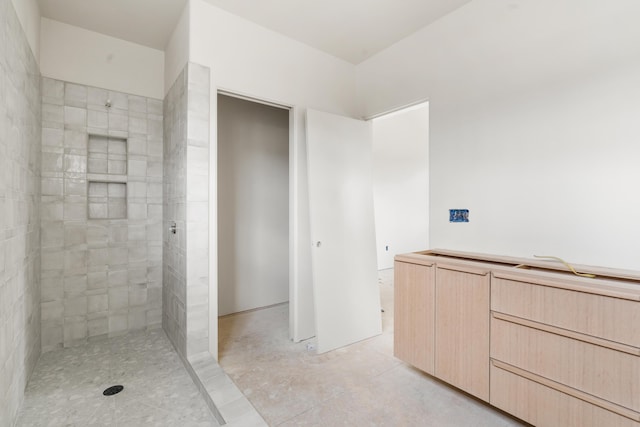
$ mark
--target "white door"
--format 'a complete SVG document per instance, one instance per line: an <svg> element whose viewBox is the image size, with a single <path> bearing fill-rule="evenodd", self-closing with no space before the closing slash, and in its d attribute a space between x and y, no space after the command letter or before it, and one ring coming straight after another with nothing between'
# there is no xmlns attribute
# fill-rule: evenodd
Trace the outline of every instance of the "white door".
<svg viewBox="0 0 640 427"><path fill-rule="evenodd" d="M377 275L372 176L372 136L371 123L308 109L306 122L312 257L313 282L316 322L317 352L322 353L374 336L381 333L381 308Z"/></svg>

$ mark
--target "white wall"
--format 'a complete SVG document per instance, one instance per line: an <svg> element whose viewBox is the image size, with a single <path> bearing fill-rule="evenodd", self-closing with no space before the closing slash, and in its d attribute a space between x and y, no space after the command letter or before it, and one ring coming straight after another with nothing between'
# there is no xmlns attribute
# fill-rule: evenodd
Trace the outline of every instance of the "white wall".
<svg viewBox="0 0 640 427"><path fill-rule="evenodd" d="M336 58L215 7L202 0L191 0L190 53L189 61L209 65L215 65L213 79L217 87L237 91L260 98L353 116L357 113L355 102L355 67L351 64Z"/></svg>
<svg viewBox="0 0 640 427"><path fill-rule="evenodd" d="M393 259L396 254L422 250L429 247L429 114L428 103L417 106L381 117L373 120L373 177L378 269L393 268Z"/></svg>
<svg viewBox="0 0 640 427"><path fill-rule="evenodd" d="M183 70L189 60L189 2L187 2L172 34L165 48L164 59L164 93L167 94L172 87L178 76Z"/></svg>
<svg viewBox="0 0 640 427"><path fill-rule="evenodd" d="M295 319L292 329L293 338L297 340L314 335L312 289L311 285L310 246L306 173L306 155L304 139L304 112L307 107L355 117L356 113L354 78L356 68L351 64L335 58L214 7L201 0L190 0L190 61L210 67L212 74L212 101L215 97L216 90L221 89L293 106L293 118L294 134L291 139L290 152L292 159L290 173L290 188L294 201L290 209L291 227L290 234L293 246L290 276L294 285L290 294L291 309L290 322ZM217 106L211 103L211 135L216 136ZM218 259L215 249L217 234L212 232L210 244L212 249L211 259ZM210 223L217 223L216 207L212 205ZM217 282L212 282L211 294L214 298L217 293ZM211 165L217 164L215 156L216 149L212 149ZM216 307L212 307L212 318L217 314ZM215 189L215 177L209 187ZM210 277L217 277L217 271L212 271ZM216 200L216 195L212 192L210 200ZM216 177L216 171L212 170L210 176ZM212 148L217 145L212 137Z"/></svg>
<svg viewBox="0 0 640 427"><path fill-rule="evenodd" d="M289 301L289 178L289 111L282 109L222 95L218 99L218 253L219 316Z"/></svg>
<svg viewBox="0 0 640 427"><path fill-rule="evenodd" d="M27 40L35 57L36 61L40 62L40 10L37 0L11 0Z"/></svg>
<svg viewBox="0 0 640 427"><path fill-rule="evenodd" d="M119 91L131 94L160 99L164 98L164 52L45 18L41 19L40 59L41 75L60 80Z"/></svg>
<svg viewBox="0 0 640 427"><path fill-rule="evenodd" d="M574 262L640 270L640 226L635 218L640 208L640 198L636 197L640 171L637 166L640 155L640 103L640 28L637 24L640 3L633 0L510 1L476 0L379 54L357 67L358 93L366 116L423 98L430 99L431 246L523 256L553 254ZM470 224L448 224L448 208L470 208Z"/></svg>

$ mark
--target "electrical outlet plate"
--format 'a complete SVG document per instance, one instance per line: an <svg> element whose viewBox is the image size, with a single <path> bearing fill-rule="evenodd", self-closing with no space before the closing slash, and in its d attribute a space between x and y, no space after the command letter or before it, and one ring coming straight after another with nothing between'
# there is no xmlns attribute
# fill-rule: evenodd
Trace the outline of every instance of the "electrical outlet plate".
<svg viewBox="0 0 640 427"><path fill-rule="evenodd" d="M467 209L450 209L449 212L449 222L453 222L457 223L462 222L469 222L469 210Z"/></svg>

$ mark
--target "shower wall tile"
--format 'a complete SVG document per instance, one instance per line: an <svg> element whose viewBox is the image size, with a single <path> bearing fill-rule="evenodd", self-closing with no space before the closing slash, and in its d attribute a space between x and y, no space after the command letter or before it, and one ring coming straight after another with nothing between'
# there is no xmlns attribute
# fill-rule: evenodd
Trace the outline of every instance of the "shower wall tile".
<svg viewBox="0 0 640 427"><path fill-rule="evenodd" d="M142 113L146 115L148 110L147 107L147 99L143 97L139 96L135 96L131 95L128 100L129 109L130 113ZM145 133L147 132L142 132Z"/></svg>
<svg viewBox="0 0 640 427"><path fill-rule="evenodd" d="M209 95L209 68L191 63L188 66L188 86L187 165L187 222L187 339L188 345L187 352L189 356L207 351L209 346L208 338L209 304L208 296L209 288L209 228L208 215L193 215L191 211L202 213L209 202Z"/></svg>
<svg viewBox="0 0 640 427"><path fill-rule="evenodd" d="M10 0L0 0L0 106L0 427L11 426L22 401L25 387L41 351L41 317L40 302L42 295L40 267L41 261L40 237L41 201L41 120L56 121L60 115L60 104L53 106L43 115L40 99L42 95L39 69ZM60 283L52 283L50 292L45 293L43 298L51 304L51 313L60 308ZM60 228L45 237L48 247L60 246ZM59 195L60 183L56 181L46 191ZM62 163L59 157L51 160L61 171ZM49 93L57 94L58 86L46 88ZM56 141L55 135L47 135L48 144ZM55 131L58 135L63 131L59 125ZM54 212L51 217L59 216L62 212Z"/></svg>
<svg viewBox="0 0 640 427"><path fill-rule="evenodd" d="M46 351L61 347L81 345L92 339L123 334L130 330L161 327L162 298L149 298L149 289L162 289L162 277L152 272L161 269L162 257L162 225L162 210L156 207L163 201L146 197L150 187L157 195L157 187L162 185L163 150L148 151L150 141L162 145L162 134L149 133L149 122L162 122L162 115L155 114L160 101L43 77L42 82L42 140L42 217L41 226L43 254L41 273L43 278L42 321L42 350ZM154 165L149 175L149 163Z"/></svg>
<svg viewBox="0 0 640 427"><path fill-rule="evenodd" d="M109 98L111 102L111 111L118 113L127 114L129 109L128 100L130 95L125 94L120 92L109 91Z"/></svg>
<svg viewBox="0 0 640 427"><path fill-rule="evenodd" d="M184 69L166 96L164 103L164 166L165 180L163 184L164 207L163 250L162 325L169 338L182 356L186 358L186 336L187 332L186 309L186 241L185 237L186 197L186 182L184 178L186 169L186 152L187 136L186 132L187 112L187 73ZM174 234L166 231L175 223L177 232Z"/></svg>
<svg viewBox="0 0 640 427"><path fill-rule="evenodd" d="M87 125L90 130L94 133L106 133L108 129L108 113L104 111L100 111L89 109L87 113Z"/></svg>
<svg viewBox="0 0 640 427"><path fill-rule="evenodd" d="M59 105L63 106L64 94L65 90L64 83L56 80L47 79L42 82L42 101L48 104Z"/></svg>
<svg viewBox="0 0 640 427"><path fill-rule="evenodd" d="M64 85L64 99L65 105L80 107L86 107L87 103L87 95L88 91L86 86L69 83Z"/></svg>
<svg viewBox="0 0 640 427"><path fill-rule="evenodd" d="M89 110L98 110L106 112L107 110L106 103L109 98L109 91L101 88L92 87L88 87L87 92L87 102Z"/></svg>
<svg viewBox="0 0 640 427"><path fill-rule="evenodd" d="M208 242L209 160L209 68L189 63L165 98L164 111L165 120L164 125L165 144L164 167L166 179L163 185L165 220L164 228L163 267L163 326L176 347L187 358L209 350L209 251ZM176 222L177 234L167 232L172 222ZM148 187L148 197L157 197L156 189Z"/></svg>

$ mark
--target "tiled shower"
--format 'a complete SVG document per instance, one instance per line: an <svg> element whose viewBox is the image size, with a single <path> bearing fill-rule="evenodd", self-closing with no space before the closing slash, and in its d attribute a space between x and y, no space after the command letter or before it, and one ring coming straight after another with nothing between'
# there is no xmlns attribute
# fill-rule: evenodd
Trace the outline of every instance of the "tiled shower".
<svg viewBox="0 0 640 427"><path fill-rule="evenodd" d="M39 68L10 0L0 0L0 137L0 427L12 425L24 396L25 387L41 353L137 331L163 327L183 359L209 350L208 210L209 194L209 69L193 64L187 65L164 101L40 76ZM176 221L176 234L169 233L168 226Z"/></svg>

